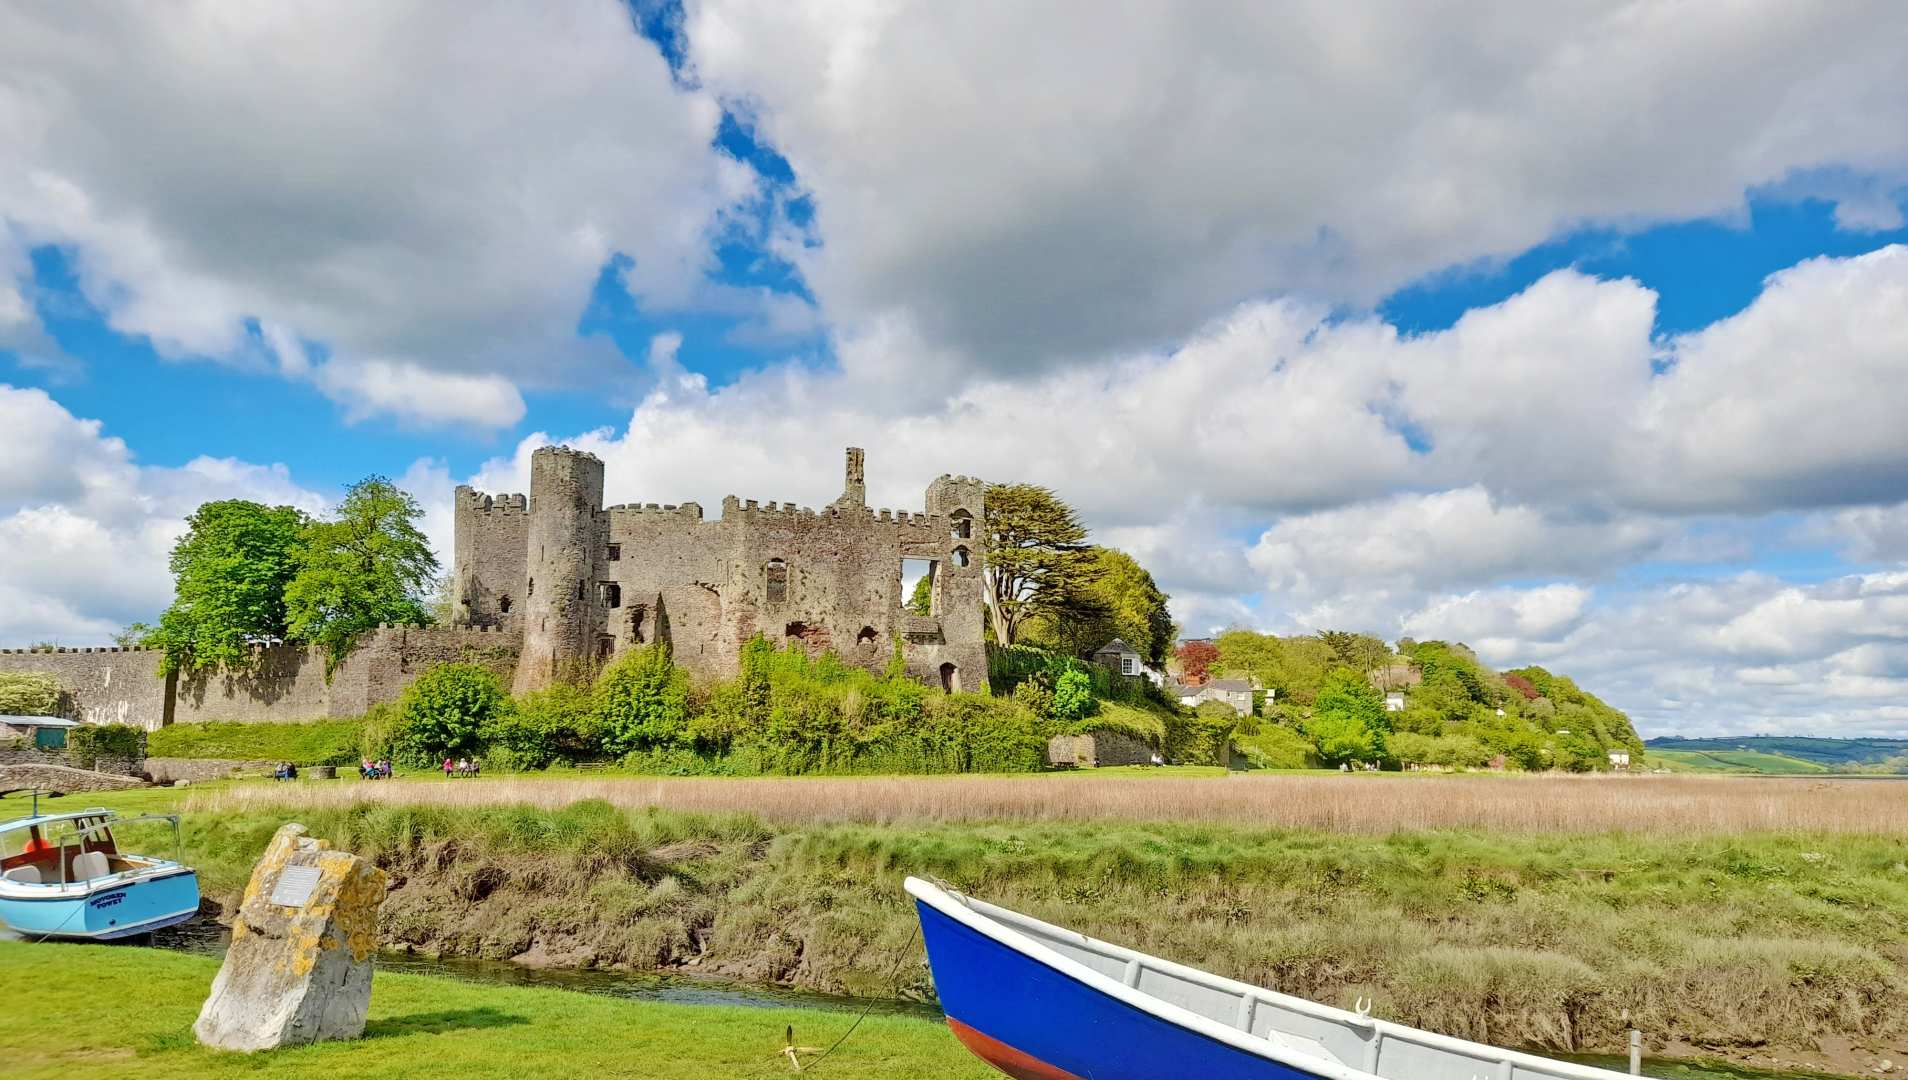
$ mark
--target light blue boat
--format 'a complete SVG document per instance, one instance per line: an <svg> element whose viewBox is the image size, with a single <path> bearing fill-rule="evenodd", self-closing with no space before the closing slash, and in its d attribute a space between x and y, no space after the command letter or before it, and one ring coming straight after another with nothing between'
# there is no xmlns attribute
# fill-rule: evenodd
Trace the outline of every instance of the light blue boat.
<svg viewBox="0 0 1908 1080"><path fill-rule="evenodd" d="M0 921L17 934L34 940L52 938L103 941L143 934L188 920L197 913L200 898L196 872L178 861L179 823L178 815L146 815L127 819L103 807L68 813L30 816L0 824ZM120 852L113 833L114 827L159 820L172 826L175 858L166 859Z"/></svg>

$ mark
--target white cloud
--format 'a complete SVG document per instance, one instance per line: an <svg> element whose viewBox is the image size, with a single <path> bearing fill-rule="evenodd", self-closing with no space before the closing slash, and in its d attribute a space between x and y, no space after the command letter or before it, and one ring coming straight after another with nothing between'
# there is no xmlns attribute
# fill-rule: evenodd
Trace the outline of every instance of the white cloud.
<svg viewBox="0 0 1908 1080"><path fill-rule="evenodd" d="M77 418L43 392L0 385L0 429L10 433L0 444L0 640L12 645L50 639L66 644L102 644L129 621L153 619L170 601L171 585L166 556L184 528L184 515L203 502L230 497L293 505L312 513L323 508L323 499L295 483L285 468L203 456L178 467L140 466L120 440L103 434L99 422Z"/></svg>
<svg viewBox="0 0 1908 1080"><path fill-rule="evenodd" d="M5 3L0 47L0 234L9 221L25 242L69 245L83 289L118 331L149 336L163 354L250 362L258 351L244 320L265 324L275 365L292 377L310 377L355 414L391 412L421 422L515 423L523 411L514 386L566 385L605 372L610 350L578 339L574 328L610 255L628 254L627 284L652 311L695 301L725 209L750 196L757 182L748 168L710 148L720 110L707 95L677 88L657 50L635 33L626 7L606 0L556 3L367 5L343 19L326 10L200 2L160 9ZM298 341L320 344L337 360L313 360Z"/></svg>
<svg viewBox="0 0 1908 1080"><path fill-rule="evenodd" d="M1426 272L1517 253L1560 231L1590 222L1621 226L1740 213L1746 190L1829 164L1861 176L1908 177L1908 99L1896 91L1908 57L1908 15L1898 5L1753 3L1746 8L1570 3L1519 6L1350 8L1338 3L1159 5L785 4L759 0L691 2L685 26L695 73L712 90L750 110L814 197L819 245L789 247L829 314L851 328L899 318L935 348L951 347L994 372L1177 340L1229 304L1290 289L1360 303Z"/></svg>
<svg viewBox="0 0 1908 1080"><path fill-rule="evenodd" d="M1666 506L1756 509L1899 500L1908 486L1908 425L1901 424L1898 389L1908 378L1908 247L1893 245L1855 258L1814 258L1772 276L1755 302L1742 312L1673 342L1674 367L1650 387L1633 475L1641 499Z"/></svg>

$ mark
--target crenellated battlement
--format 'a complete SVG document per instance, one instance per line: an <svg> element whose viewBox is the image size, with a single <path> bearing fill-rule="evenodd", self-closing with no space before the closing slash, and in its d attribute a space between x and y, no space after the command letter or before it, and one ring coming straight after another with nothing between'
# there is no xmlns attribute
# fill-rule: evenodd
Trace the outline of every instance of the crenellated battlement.
<svg viewBox="0 0 1908 1080"><path fill-rule="evenodd" d="M163 650L147 647L56 647L47 648L24 648L18 649L0 648L0 655L33 655L84 654L153 653Z"/></svg>
<svg viewBox="0 0 1908 1080"><path fill-rule="evenodd" d="M615 517L653 516L678 518L700 523L704 514L700 504L692 501L679 504L635 503L618 504L605 507L605 512Z"/></svg>
<svg viewBox="0 0 1908 1080"><path fill-rule="evenodd" d="M468 486L459 486L455 493L457 509L481 513L528 513L529 498L522 493L492 494L478 491Z"/></svg>

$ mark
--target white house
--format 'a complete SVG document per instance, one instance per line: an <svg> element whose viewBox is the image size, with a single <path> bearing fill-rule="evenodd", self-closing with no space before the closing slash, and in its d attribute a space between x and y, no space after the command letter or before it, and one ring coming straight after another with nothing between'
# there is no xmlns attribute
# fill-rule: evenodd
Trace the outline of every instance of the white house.
<svg viewBox="0 0 1908 1080"><path fill-rule="evenodd" d="M1630 756L1628 750L1610 750L1608 754L1608 759L1612 768L1618 771L1627 771L1630 766Z"/></svg>
<svg viewBox="0 0 1908 1080"><path fill-rule="evenodd" d="M1127 676L1144 677L1157 685L1163 680L1160 672L1146 665L1142 654L1116 637L1092 653L1092 661Z"/></svg>
<svg viewBox="0 0 1908 1080"><path fill-rule="evenodd" d="M1251 715L1253 711L1253 688L1246 679L1213 679L1196 688L1180 686L1176 688L1181 704L1190 707L1195 707L1207 701L1219 701L1228 705L1241 716Z"/></svg>
<svg viewBox="0 0 1908 1080"><path fill-rule="evenodd" d="M1385 695L1385 711L1390 712L1396 712L1403 711L1405 707L1405 694L1400 691L1391 691Z"/></svg>

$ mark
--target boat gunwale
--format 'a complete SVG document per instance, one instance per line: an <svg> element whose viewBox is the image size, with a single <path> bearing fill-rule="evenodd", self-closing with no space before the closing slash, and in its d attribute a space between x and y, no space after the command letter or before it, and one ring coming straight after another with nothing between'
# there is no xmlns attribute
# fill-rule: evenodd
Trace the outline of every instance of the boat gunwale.
<svg viewBox="0 0 1908 1080"><path fill-rule="evenodd" d="M149 865L140 868L118 871L108 875L67 882L25 882L9 879L0 879L0 900L31 902L73 901L86 899L95 893L129 885L187 875L196 876L196 870L179 862L142 856L121 855L122 859L138 858L147 860ZM29 894L18 890L34 890Z"/></svg>
<svg viewBox="0 0 1908 1080"><path fill-rule="evenodd" d="M1028 924L1110 957L1131 962L1217 990L1253 997L1258 1001L1336 1023L1370 1030L1374 1037L1391 1038L1477 1059L1482 1063L1517 1066L1571 1080L1628 1080L1627 1074L1449 1036L1288 995L1114 944L946 889L911 875L903 884L909 895L961 924L1068 977L1144 1013L1254 1055L1333 1080L1398 1080L1283 1045L1269 1037L1254 1034L1128 985L1060 953L1016 928L1014 923Z"/></svg>

